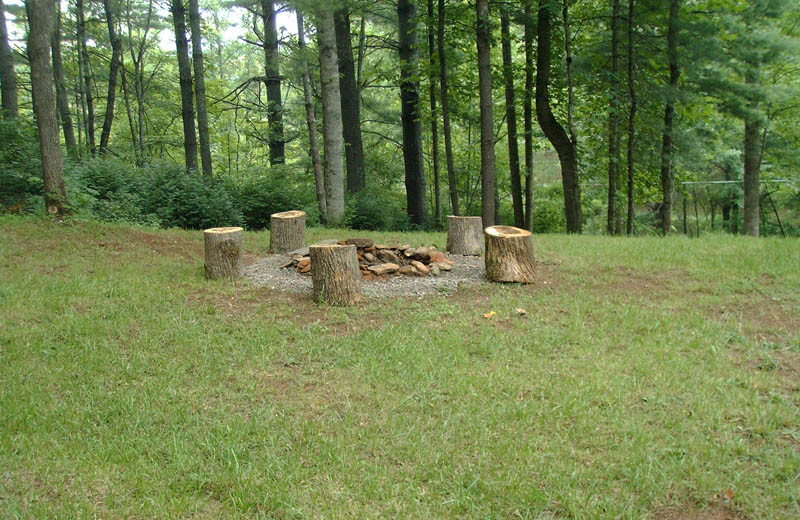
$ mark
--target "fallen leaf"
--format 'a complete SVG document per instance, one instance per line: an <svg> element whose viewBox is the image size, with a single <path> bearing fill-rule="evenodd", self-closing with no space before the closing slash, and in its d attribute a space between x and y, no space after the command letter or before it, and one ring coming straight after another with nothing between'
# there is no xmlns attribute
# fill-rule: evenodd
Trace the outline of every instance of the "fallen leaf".
<svg viewBox="0 0 800 520"><path fill-rule="evenodd" d="M484 318L488 319L486 320L491 320L494 315L498 314L494 311L490 311L490 312L484 314Z"/></svg>
<svg viewBox="0 0 800 520"><path fill-rule="evenodd" d="M734 491L730 488L727 488L724 493L727 500L732 501L734 500L735 496L735 495Z"/></svg>
<svg viewBox="0 0 800 520"><path fill-rule="evenodd" d="M528 315L528 311L522 308L517 308L516 311L519 316L526 316Z"/></svg>

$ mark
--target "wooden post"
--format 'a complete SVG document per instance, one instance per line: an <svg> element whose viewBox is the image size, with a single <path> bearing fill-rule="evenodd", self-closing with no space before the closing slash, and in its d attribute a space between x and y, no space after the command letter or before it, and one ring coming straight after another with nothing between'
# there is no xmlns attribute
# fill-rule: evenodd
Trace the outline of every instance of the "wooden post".
<svg viewBox="0 0 800 520"><path fill-rule="evenodd" d="M357 302L360 298L361 277L357 255L357 247L353 245L323 244L316 244L309 247L314 298L317 303L325 303L335 305L347 305Z"/></svg>
<svg viewBox="0 0 800 520"><path fill-rule="evenodd" d="M535 281L535 265L532 235L530 231L510 226L492 226L485 229L486 246L485 263L487 278L492 281L501 282L508 282L531 283Z"/></svg>
<svg viewBox="0 0 800 520"><path fill-rule="evenodd" d="M271 216L269 253L273 254L278 253L284 253L305 247L305 232L306 214L304 211L295 210L272 214Z"/></svg>
<svg viewBox="0 0 800 520"><path fill-rule="evenodd" d="M204 232L205 254L205 272L208 279L229 278L238 278L243 250L243 228L239 227L208 228Z"/></svg>
<svg viewBox="0 0 800 520"><path fill-rule="evenodd" d="M447 249L451 254L468 255L480 255L484 248L482 218L476 216L470 217L466 217L447 215L448 227L448 232Z"/></svg>

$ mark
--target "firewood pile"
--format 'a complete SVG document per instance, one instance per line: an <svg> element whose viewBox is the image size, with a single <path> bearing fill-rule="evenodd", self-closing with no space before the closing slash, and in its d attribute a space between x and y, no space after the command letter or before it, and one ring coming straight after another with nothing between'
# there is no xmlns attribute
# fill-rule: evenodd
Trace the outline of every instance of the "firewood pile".
<svg viewBox="0 0 800 520"><path fill-rule="evenodd" d="M360 273L364 280L383 279L398 275L425 277L426 276L437 276L453 268L454 262L434 246L413 248L408 245L395 245L389 246L375 243L371 238L351 238L344 241L330 240L325 243L356 246ZM303 275L310 275L312 268L308 247L287 253L292 256L289 261L282 266L285 268L293 268Z"/></svg>

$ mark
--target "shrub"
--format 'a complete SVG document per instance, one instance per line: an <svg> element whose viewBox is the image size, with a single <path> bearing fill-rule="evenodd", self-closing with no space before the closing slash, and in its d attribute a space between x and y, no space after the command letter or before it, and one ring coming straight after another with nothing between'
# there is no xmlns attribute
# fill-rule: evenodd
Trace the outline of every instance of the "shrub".
<svg viewBox="0 0 800 520"><path fill-rule="evenodd" d="M270 224L270 215L279 212L293 210L304 210L307 214L307 224L313 224L319 222L319 214L316 203L315 195L311 190L311 185L307 183L299 185L291 182L286 167L273 167L268 173L248 178L240 182L235 190L239 207L243 218L244 225L249 229L261 229L268 228Z"/></svg>
<svg viewBox="0 0 800 520"><path fill-rule="evenodd" d="M22 121L13 119L0 120L0 211L30 211L34 208L42 205L33 205L43 196L43 184L40 151L35 127Z"/></svg>
<svg viewBox="0 0 800 520"><path fill-rule="evenodd" d="M345 212L345 225L350 228L360 230L390 230L394 231L407 230L411 228L405 208L405 196L386 189L368 188L353 196L347 201Z"/></svg>

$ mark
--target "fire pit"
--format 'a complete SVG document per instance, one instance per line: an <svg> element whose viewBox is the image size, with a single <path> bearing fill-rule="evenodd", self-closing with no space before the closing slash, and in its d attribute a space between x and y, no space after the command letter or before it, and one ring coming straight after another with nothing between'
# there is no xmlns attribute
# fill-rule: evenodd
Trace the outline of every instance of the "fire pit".
<svg viewBox="0 0 800 520"><path fill-rule="evenodd" d="M375 244L371 238L350 238L343 241L330 240L324 242L329 244L350 245L356 245L359 269L364 280L383 279L401 275L418 277L439 276L442 272L449 271L453 268L454 262L434 246L413 248L408 245L391 245ZM292 257L281 267L295 269L303 275L311 275L312 267L308 247L287 253Z"/></svg>

